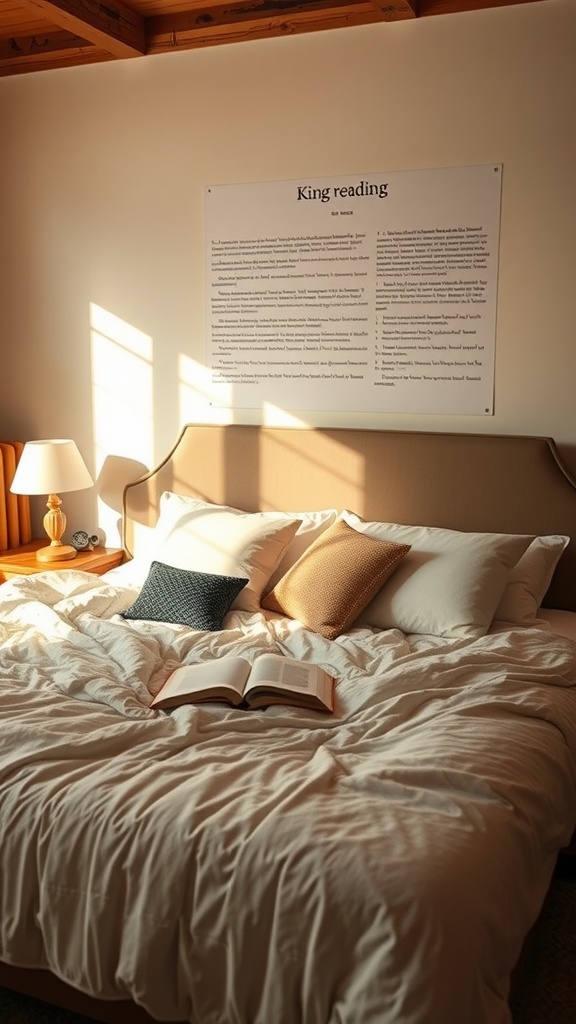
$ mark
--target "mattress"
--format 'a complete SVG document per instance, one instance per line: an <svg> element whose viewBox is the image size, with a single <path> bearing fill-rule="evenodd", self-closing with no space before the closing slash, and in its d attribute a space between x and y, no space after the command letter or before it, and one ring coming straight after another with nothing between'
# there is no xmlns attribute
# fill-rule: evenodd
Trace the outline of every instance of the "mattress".
<svg viewBox="0 0 576 1024"><path fill-rule="evenodd" d="M232 609L219 632L202 632L182 625L123 618L137 591L120 573L98 579L73 569L10 581L0 588L0 829L0 960L18 966L47 968L82 992L107 1000L132 999L155 1017L205 1024L344 1024L509 1023L508 984L525 935L539 913L559 850L571 836L576 795L576 643L543 618L524 628L496 621L484 636L450 638L356 625L331 641L284 616ZM148 704L175 666L237 654L253 659L267 650L316 661L337 677L335 712L329 716L278 706L247 712L216 703L154 712Z"/></svg>

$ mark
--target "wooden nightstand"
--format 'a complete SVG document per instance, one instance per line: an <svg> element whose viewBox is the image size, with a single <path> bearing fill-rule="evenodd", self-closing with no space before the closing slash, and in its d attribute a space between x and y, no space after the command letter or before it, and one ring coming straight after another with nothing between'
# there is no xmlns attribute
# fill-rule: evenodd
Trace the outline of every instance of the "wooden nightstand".
<svg viewBox="0 0 576 1024"><path fill-rule="evenodd" d="M0 584L11 578L36 574L40 572L67 569L76 569L99 575L121 564L125 553L120 549L97 547L90 551L79 551L75 558L63 561L41 562L36 559L35 554L37 549L46 545L46 538L41 538L20 547L0 552Z"/></svg>

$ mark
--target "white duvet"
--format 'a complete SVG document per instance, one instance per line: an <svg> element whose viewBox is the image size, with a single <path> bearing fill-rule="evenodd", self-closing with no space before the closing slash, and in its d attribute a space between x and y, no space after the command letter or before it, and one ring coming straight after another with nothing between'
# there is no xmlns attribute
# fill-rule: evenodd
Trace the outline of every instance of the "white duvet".
<svg viewBox="0 0 576 1024"><path fill-rule="evenodd" d="M540 628L497 629L484 639L451 641L356 629L331 643L286 620L234 612L220 634L121 618L135 592L75 570L14 580L0 589L0 959L21 966L47 967L67 982L102 999L132 998L158 1019L180 1019L199 1024L506 1024L509 974L545 895L558 849L570 836L576 802L576 643ZM147 704L176 665L240 652L250 658L267 649L315 660L338 676L334 716L278 707L246 713L215 704L154 713Z"/></svg>

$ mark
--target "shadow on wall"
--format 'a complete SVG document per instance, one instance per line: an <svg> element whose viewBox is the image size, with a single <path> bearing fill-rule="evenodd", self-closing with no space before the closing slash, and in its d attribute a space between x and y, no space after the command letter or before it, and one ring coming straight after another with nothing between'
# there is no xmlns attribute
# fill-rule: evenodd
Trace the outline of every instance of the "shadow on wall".
<svg viewBox="0 0 576 1024"><path fill-rule="evenodd" d="M120 537L122 532L123 495L126 485L134 482L149 472L149 467L139 461L120 456L106 456L96 482L98 496L103 503L119 515L116 525Z"/></svg>

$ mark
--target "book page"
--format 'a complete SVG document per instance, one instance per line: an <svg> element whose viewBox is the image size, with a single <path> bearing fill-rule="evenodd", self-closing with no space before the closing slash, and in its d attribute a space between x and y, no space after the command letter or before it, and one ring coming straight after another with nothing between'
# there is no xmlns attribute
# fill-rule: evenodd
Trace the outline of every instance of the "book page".
<svg viewBox="0 0 576 1024"><path fill-rule="evenodd" d="M238 657L227 657L190 665L184 665L176 669L168 678L154 700L151 705L169 698L183 698L209 690L220 691L230 689L242 695L250 666L245 659Z"/></svg>
<svg viewBox="0 0 576 1024"><path fill-rule="evenodd" d="M260 656L255 660L246 689L246 693L252 707L265 706L269 703L285 703L320 710L332 710L334 678L318 665L279 655L270 654Z"/></svg>
<svg viewBox="0 0 576 1024"><path fill-rule="evenodd" d="M296 689L307 690L311 688L312 677L316 675L317 667L312 664L308 665L296 660L287 658L279 655L265 654L257 658L252 667L249 684L251 687L265 683L290 689Z"/></svg>
<svg viewBox="0 0 576 1024"><path fill-rule="evenodd" d="M252 691L255 687L270 686L277 690L298 691L303 693L319 694L324 698L326 694L331 691L332 677L318 665L274 654L265 654L257 658L253 664L247 689Z"/></svg>

